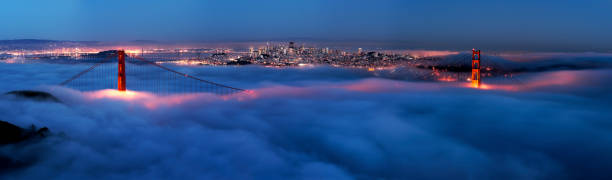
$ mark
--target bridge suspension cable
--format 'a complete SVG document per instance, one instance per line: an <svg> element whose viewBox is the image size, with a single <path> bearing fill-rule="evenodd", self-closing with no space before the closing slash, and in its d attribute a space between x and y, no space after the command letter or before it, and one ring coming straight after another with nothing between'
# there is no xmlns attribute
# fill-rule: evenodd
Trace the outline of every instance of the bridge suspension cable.
<svg viewBox="0 0 612 180"><path fill-rule="evenodd" d="M80 90L118 89L120 92L125 85L121 86L121 81L125 82L125 76L133 78L127 81L128 89L143 91L149 91L158 94L204 92L226 95L241 92L249 92L246 90L225 85L208 80L206 80L169 68L158 63L133 54L130 56L124 55L123 64L120 56L123 52L120 50L115 53L107 56L102 61L92 61L96 63L59 84L61 86L70 86ZM115 63L108 63L110 58L118 57L119 67L115 66L108 66ZM132 64L126 70L126 63ZM145 69L146 66L152 67ZM111 83L114 81L119 83Z"/></svg>
<svg viewBox="0 0 612 180"><path fill-rule="evenodd" d="M216 86L230 89L238 91L246 91L243 89L237 88L229 86L224 85L210 81L201 79L184 73L180 72L174 70L158 64L147 60L141 57L137 56L133 56L131 57L138 60L149 64L160 68L173 73L201 82L209 84Z"/></svg>
<svg viewBox="0 0 612 180"><path fill-rule="evenodd" d="M82 71L68 79L64 81L59 84L60 86L64 86L73 81L77 79L87 73L91 71L97 67L101 65L114 56L108 56L101 61L91 66L87 69L83 71Z"/></svg>

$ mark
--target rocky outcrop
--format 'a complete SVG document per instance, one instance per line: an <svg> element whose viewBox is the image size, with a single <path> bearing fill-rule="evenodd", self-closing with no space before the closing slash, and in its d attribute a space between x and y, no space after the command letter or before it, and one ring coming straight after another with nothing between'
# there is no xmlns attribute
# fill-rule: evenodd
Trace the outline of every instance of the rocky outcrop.
<svg viewBox="0 0 612 180"><path fill-rule="evenodd" d="M28 129L25 129L14 125L10 123L0 120L0 148L10 145L27 145L30 143L34 143L50 135L49 129L45 127L38 129L33 125ZM8 171L25 167L34 162L33 160L29 159L23 159L16 157L11 154L7 154L3 151L0 155L0 173Z"/></svg>
<svg viewBox="0 0 612 180"><path fill-rule="evenodd" d="M10 95L12 95L17 97L20 98L30 99L40 101L45 101L56 102L61 103L61 101L57 98L49 93L40 91L20 90L22 91L12 91L5 94Z"/></svg>
<svg viewBox="0 0 612 180"><path fill-rule="evenodd" d="M9 144L13 144L22 142L28 140L40 139L48 136L50 131L47 127L45 127L38 129L33 125L28 129L24 129L7 122L0 120L0 146Z"/></svg>

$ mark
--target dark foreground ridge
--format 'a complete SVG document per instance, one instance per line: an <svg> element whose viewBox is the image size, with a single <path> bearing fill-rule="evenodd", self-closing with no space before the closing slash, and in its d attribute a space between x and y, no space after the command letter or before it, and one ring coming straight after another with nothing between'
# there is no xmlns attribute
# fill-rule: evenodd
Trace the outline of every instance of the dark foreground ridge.
<svg viewBox="0 0 612 180"><path fill-rule="evenodd" d="M14 125L5 121L0 121L0 148L17 149L21 149L20 146L29 145L27 144L35 143L41 140L50 135L49 128L45 127L38 129L33 125L29 129L25 129ZM34 162L34 160L30 158L23 159L19 156L14 154L16 152L6 151L0 151L0 173L13 169L25 167ZM17 146L13 148L7 147L12 145Z"/></svg>
<svg viewBox="0 0 612 180"><path fill-rule="evenodd" d="M43 138L48 136L50 131L47 127L45 127L38 129L33 125L28 129L21 128L5 121L0 120L0 146L2 146L10 144L14 144L30 140L38 139Z"/></svg>
<svg viewBox="0 0 612 180"><path fill-rule="evenodd" d="M9 95L13 95L20 98L30 99L40 101L48 101L61 103L61 101L57 98L49 93L45 92L37 91L25 90L22 90L18 91L12 91L5 94Z"/></svg>
<svg viewBox="0 0 612 180"><path fill-rule="evenodd" d="M25 156L21 155L20 151L23 151L26 146L38 143L39 142L50 135L50 131L46 126L39 129L32 125L28 128L22 128L5 121L0 120L0 175L3 172L9 172L17 169L24 168L36 162L35 156ZM61 103L59 99L49 93L37 91L24 90L22 91L12 91L5 94L7 95L11 95L21 99Z"/></svg>

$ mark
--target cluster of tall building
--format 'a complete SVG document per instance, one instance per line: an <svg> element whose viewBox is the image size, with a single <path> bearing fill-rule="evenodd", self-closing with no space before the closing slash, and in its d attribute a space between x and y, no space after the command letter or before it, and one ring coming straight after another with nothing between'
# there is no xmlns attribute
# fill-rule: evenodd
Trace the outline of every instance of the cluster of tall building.
<svg viewBox="0 0 612 180"><path fill-rule="evenodd" d="M272 45L268 42L266 45L257 49L253 48L249 48L249 57L254 58L266 58L272 56L293 56L297 55L304 54L305 50L304 46L303 44L300 48L296 47L294 42L289 42L289 44L285 46L286 45L278 44L272 44Z"/></svg>
<svg viewBox="0 0 612 180"><path fill-rule="evenodd" d="M248 56L237 59L240 61L247 61L253 64L271 65L280 66L288 66L302 64L328 64L341 66L364 67L372 67L391 66L396 65L402 61L409 59L411 57L398 55L392 55L375 52L365 52L364 49L360 48L355 52L348 52L335 49L331 49L327 47L323 48L307 47L303 45L297 47L295 42L290 42L286 43L280 43L274 44L266 43L266 45L257 49L253 48L249 48Z"/></svg>
<svg viewBox="0 0 612 180"><path fill-rule="evenodd" d="M256 49L252 47L250 48L248 53L250 58L257 58L278 57L282 57L289 58L292 56L314 55L329 54L340 54L345 55L348 53L343 51L337 50L333 50L327 47L323 48L306 47L302 44L298 48L294 42L290 42L288 43L278 43L274 44L266 43L266 45Z"/></svg>

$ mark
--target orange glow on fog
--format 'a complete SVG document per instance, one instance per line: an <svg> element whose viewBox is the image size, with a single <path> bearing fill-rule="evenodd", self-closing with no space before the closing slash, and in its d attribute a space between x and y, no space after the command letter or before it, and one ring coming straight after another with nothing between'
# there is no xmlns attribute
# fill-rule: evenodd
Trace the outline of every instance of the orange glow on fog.
<svg viewBox="0 0 612 180"><path fill-rule="evenodd" d="M472 83L466 83L462 86L468 88L472 88L486 90L501 90L512 91L516 91L519 89L514 85L495 85L482 83L479 85Z"/></svg>
<svg viewBox="0 0 612 180"><path fill-rule="evenodd" d="M459 54L459 52L453 51L444 51L426 50L407 50L406 53L416 57L428 57L439 56L443 56L454 55Z"/></svg>
<svg viewBox="0 0 612 180"><path fill-rule="evenodd" d="M429 92L442 90L445 88L475 88L481 90L520 91L532 91L541 88L560 86L573 86L580 85L585 82L581 77L586 77L586 72L574 71L562 71L556 72L540 74L533 76L529 79L520 83L508 84L489 84L485 81L478 86L474 86L471 82L443 83L436 83L410 82L380 79L367 79L359 81L347 83L342 83L322 84L306 87L276 86L265 87L254 90L247 90L243 92L222 96L206 93L180 94L164 96L158 96L147 92L129 91L122 92L112 89L89 92L82 92L85 98L91 100L107 99L124 101L132 105L138 105L151 110L166 107L170 107L192 102L238 101L249 101L264 98L293 96L306 98L317 97L320 93L332 90L350 91L368 93L384 93L393 92L400 93Z"/></svg>
<svg viewBox="0 0 612 180"><path fill-rule="evenodd" d="M184 103L185 102L196 99L202 95L200 94L185 94L166 96L157 96L153 94L145 92L133 91L127 90L122 92L117 90L107 89L108 90L103 90L83 93L86 98L90 100L107 99L120 100L136 104L140 104L149 109L155 109L161 106L172 106Z"/></svg>
<svg viewBox="0 0 612 180"><path fill-rule="evenodd" d="M192 100L197 99L198 95L199 94L186 94L188 95L172 96L162 97L158 97L154 99L148 100L143 102L145 107L149 109L156 109L161 106L172 106L179 105Z"/></svg>
<svg viewBox="0 0 612 180"><path fill-rule="evenodd" d="M156 109L162 107L169 107L195 101L215 101L222 100L226 101L231 100L243 101L259 97L259 93L252 90L246 90L245 92L228 95L219 96L217 95L206 93L201 93L179 94L164 96L159 96L151 93L138 91L133 91L127 90L122 92L112 89L107 89L105 90L87 92L83 92L84 97L89 100L94 100L107 99L124 101L132 104L141 105L148 109Z"/></svg>
<svg viewBox="0 0 612 180"><path fill-rule="evenodd" d="M580 74L583 72L575 71L560 71L558 72L546 73L542 75L539 75L532 79L523 83L513 84L489 84L481 83L480 87L474 85L470 83L465 83L464 87L472 88L476 88L486 90L493 90L516 91L521 91L550 86L566 86L577 85L581 83Z"/></svg>
<svg viewBox="0 0 612 180"><path fill-rule="evenodd" d="M124 51L128 54L140 54L143 52L140 50L126 50Z"/></svg>
<svg viewBox="0 0 612 180"><path fill-rule="evenodd" d="M258 97L259 97L260 93L254 90L245 90L244 92L237 94L226 96L229 97L233 97L237 99L239 101L244 101L248 99L254 99Z"/></svg>
<svg viewBox="0 0 612 180"><path fill-rule="evenodd" d="M147 93L141 92L127 90L125 91L120 91L108 89L107 90L103 90L91 92L84 92L87 98L92 99L112 99L129 100L133 100L150 98L154 96L155 95Z"/></svg>
<svg viewBox="0 0 612 180"><path fill-rule="evenodd" d="M448 76L444 77L438 78L438 81L449 82L453 82L457 81L457 79L453 77Z"/></svg>
<svg viewBox="0 0 612 180"><path fill-rule="evenodd" d="M25 63L25 59L21 58L11 58L9 59L8 59L1 61L0 62L8 64L14 64Z"/></svg>

